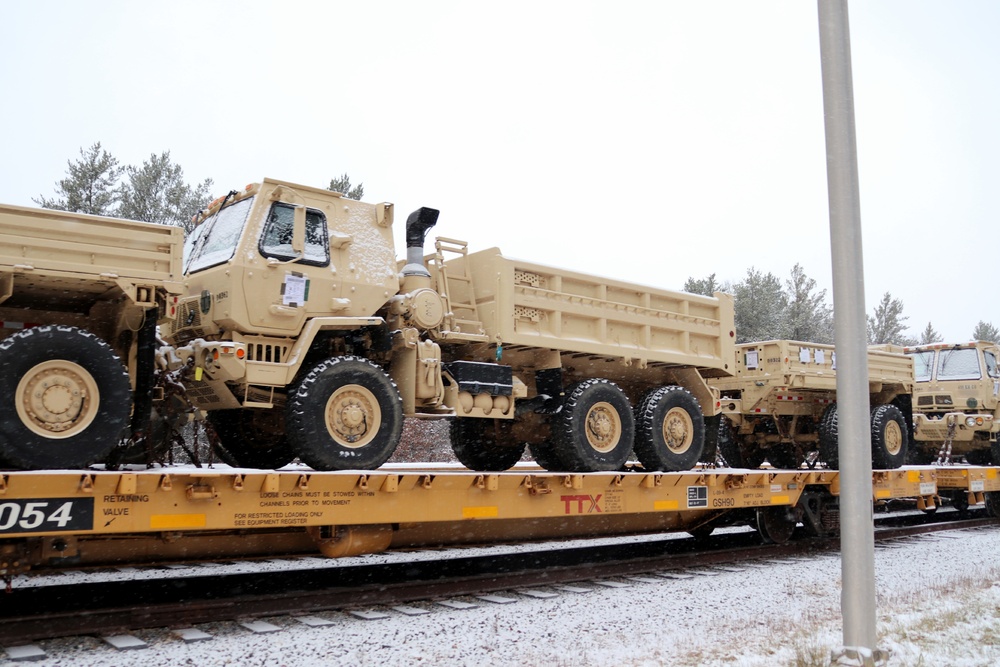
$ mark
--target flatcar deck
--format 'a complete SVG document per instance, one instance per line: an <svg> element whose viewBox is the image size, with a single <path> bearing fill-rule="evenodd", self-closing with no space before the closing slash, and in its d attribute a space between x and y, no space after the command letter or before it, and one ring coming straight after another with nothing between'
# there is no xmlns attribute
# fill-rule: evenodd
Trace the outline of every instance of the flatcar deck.
<svg viewBox="0 0 1000 667"><path fill-rule="evenodd" d="M0 576L58 562L109 562L125 551L137 560L174 556L258 554L285 548L337 556L381 551L395 546L695 529L724 514L739 510L796 506L807 488L839 494L839 472L824 470L701 469L685 472L551 473L523 463L503 473L477 473L455 466L410 464L384 467L376 471L322 472L294 465L275 471L228 468L168 467L130 471L0 472ZM984 494L1000 490L998 468L921 466L873 472L873 501L915 497L922 508L933 507L939 492L967 491L970 504L984 502Z"/></svg>

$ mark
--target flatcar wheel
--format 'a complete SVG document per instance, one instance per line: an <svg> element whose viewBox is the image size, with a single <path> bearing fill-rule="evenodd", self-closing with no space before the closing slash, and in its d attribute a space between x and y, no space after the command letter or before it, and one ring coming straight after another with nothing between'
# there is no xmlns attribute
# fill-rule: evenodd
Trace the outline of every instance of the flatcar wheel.
<svg viewBox="0 0 1000 667"><path fill-rule="evenodd" d="M501 471L509 469L522 458L526 446L525 442L518 442L511 434L513 422L509 420L474 418L453 418L450 424L450 436L452 448L459 462L471 470L480 471Z"/></svg>
<svg viewBox="0 0 1000 667"><path fill-rule="evenodd" d="M895 469L903 465L906 459L908 444L908 431L902 411L893 404L879 405L871 410L871 430L872 464L875 469Z"/></svg>
<svg viewBox="0 0 1000 667"><path fill-rule="evenodd" d="M402 400L394 382L380 367L361 357L345 356L324 360L316 365L289 394L286 405L287 436L292 450L305 463L318 470L376 469L391 457L400 440L403 426Z"/></svg>
<svg viewBox="0 0 1000 667"><path fill-rule="evenodd" d="M1000 492L985 492L985 507L989 515L996 518L1000 518Z"/></svg>
<svg viewBox="0 0 1000 667"><path fill-rule="evenodd" d="M650 391L643 396L635 412L635 454L646 470L679 471L692 469L702 456L705 444L705 423L700 406L692 394L680 386L667 386Z"/></svg>
<svg viewBox="0 0 1000 667"><path fill-rule="evenodd" d="M290 447L284 432L284 416L280 411L268 410L236 409L212 411L208 413L209 420L218 437L218 442L213 444L213 451L226 463L232 466L267 469L279 468L293 461L295 456Z"/></svg>
<svg viewBox="0 0 1000 667"><path fill-rule="evenodd" d="M757 525L759 534L765 543L776 544L782 544L788 541L793 535L797 522L792 507L776 506L757 509Z"/></svg>
<svg viewBox="0 0 1000 667"><path fill-rule="evenodd" d="M6 399L0 407L0 456L9 466L26 469L81 468L104 459L119 442L127 426L131 408L131 391L129 377L119 357L107 344L92 333L76 327L45 325L19 331L0 342L0 395Z"/></svg>
<svg viewBox="0 0 1000 667"><path fill-rule="evenodd" d="M960 512L964 512L968 511L970 504L969 506L968 492L961 490L956 490L952 492L950 499L952 507Z"/></svg>
<svg viewBox="0 0 1000 667"><path fill-rule="evenodd" d="M559 472L567 471L567 467L562 463L554 446L549 443L529 443L528 447L530 454L536 463L542 468L548 471Z"/></svg>

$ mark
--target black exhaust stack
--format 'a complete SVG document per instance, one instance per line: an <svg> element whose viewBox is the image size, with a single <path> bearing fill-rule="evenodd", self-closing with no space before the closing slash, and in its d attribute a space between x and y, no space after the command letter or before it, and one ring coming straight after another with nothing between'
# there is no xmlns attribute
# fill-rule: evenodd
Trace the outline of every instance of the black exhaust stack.
<svg viewBox="0 0 1000 667"><path fill-rule="evenodd" d="M430 275L423 263L425 237L428 231L435 226L439 215L439 210L426 207L422 207L408 216L406 224L407 263L402 272L403 276L422 276L429 277Z"/></svg>

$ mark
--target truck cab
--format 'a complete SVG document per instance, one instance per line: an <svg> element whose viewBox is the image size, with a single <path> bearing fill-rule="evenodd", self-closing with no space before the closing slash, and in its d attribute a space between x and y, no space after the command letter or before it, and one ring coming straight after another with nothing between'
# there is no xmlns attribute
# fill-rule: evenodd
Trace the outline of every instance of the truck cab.
<svg viewBox="0 0 1000 667"><path fill-rule="evenodd" d="M915 463L924 463L962 455L971 463L983 464L1000 460L997 449L997 434L1000 429L999 401L1000 389L1000 348L992 342L976 341L960 344L933 344L906 348L905 352L914 359L915 384L913 404L914 416Z"/></svg>

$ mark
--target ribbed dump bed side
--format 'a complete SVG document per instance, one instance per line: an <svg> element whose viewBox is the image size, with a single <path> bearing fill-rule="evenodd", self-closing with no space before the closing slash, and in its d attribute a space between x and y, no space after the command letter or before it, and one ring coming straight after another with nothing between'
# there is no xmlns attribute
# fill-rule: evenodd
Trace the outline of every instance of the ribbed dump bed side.
<svg viewBox="0 0 1000 667"><path fill-rule="evenodd" d="M504 346L522 346L580 353L616 359L644 360L648 362L721 370L731 363L734 353L734 314L732 297L724 294L709 297L648 287L503 257L497 248L469 254L467 259L474 279L475 297L479 317L492 340L502 340Z"/></svg>
<svg viewBox="0 0 1000 667"><path fill-rule="evenodd" d="M712 385L724 390L744 388L766 379L771 379L776 384L808 389L836 391L836 355L834 345L785 340L760 341L736 345L735 376L728 379L713 381ZM868 371L870 383L904 385L911 392L914 381L912 359L902 353L902 348L881 346L868 348Z"/></svg>
<svg viewBox="0 0 1000 667"><path fill-rule="evenodd" d="M181 281L183 232L177 227L43 209L34 209L0 204L0 268L45 272L56 272L92 276L104 274L146 282Z"/></svg>

